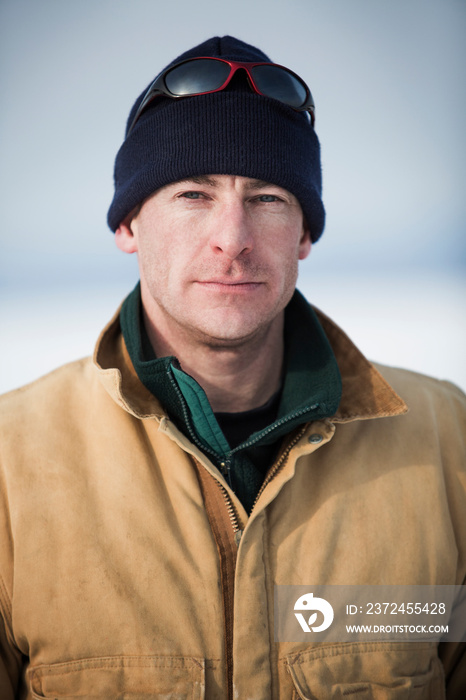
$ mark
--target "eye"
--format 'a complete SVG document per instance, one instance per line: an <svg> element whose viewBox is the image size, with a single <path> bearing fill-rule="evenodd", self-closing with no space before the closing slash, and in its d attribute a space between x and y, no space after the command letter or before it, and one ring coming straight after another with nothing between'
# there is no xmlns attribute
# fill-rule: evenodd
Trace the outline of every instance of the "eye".
<svg viewBox="0 0 466 700"><path fill-rule="evenodd" d="M277 196L270 194L265 194L258 197L259 201L267 203L272 202L279 201L279 199Z"/></svg>
<svg viewBox="0 0 466 700"><path fill-rule="evenodd" d="M188 192L184 192L179 196L189 199L199 199L202 197L202 193L195 191L186 191Z"/></svg>

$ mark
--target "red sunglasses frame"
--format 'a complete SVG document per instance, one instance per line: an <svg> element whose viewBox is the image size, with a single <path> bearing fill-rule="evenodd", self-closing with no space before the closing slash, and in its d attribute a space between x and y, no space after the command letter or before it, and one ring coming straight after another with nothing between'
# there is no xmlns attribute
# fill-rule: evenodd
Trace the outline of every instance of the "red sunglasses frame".
<svg viewBox="0 0 466 700"><path fill-rule="evenodd" d="M310 90L304 81L293 71L279 64L268 62L240 62L214 57L194 57L178 63L165 70L157 76L149 87L140 104L129 128L127 132L127 137L129 136L139 118L148 106L157 96L164 95L174 99L180 99L192 96L196 96L214 93L224 90L238 70L245 70L250 86L254 92L260 95L269 97L258 89L250 70L257 66L272 66L283 70L294 77L302 86L306 92L306 98L302 107L297 108L287 105L296 111L305 111L309 113L312 127L314 126L315 118L315 105ZM166 75L176 68L186 63L193 62L205 59L225 63L230 66L230 72L223 84L219 87L211 90L184 95L177 95L171 92L166 85L165 80Z"/></svg>

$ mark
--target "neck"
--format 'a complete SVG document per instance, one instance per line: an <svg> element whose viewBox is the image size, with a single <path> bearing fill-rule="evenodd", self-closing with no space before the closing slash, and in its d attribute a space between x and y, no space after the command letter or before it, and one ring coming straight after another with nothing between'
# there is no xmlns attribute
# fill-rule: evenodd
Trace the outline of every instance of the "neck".
<svg viewBox="0 0 466 700"><path fill-rule="evenodd" d="M240 412L259 407L266 403L280 388L284 349L283 334L284 312L280 313L269 326L247 339L233 343L213 343L167 327L162 323L154 323L143 305L144 321L148 335L157 357L173 355L177 357L183 370L194 378L204 389L214 412Z"/></svg>

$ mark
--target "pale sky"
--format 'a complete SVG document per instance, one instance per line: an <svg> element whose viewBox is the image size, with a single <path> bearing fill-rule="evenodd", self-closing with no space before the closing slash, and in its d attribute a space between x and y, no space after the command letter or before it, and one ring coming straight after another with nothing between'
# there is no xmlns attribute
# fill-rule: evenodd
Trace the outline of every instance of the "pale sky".
<svg viewBox="0 0 466 700"><path fill-rule="evenodd" d="M105 219L112 196L113 160L123 137L125 121L135 98L166 64L188 48L213 35L231 34L260 47L275 61L291 67L309 83L316 103L316 130L321 142L327 227L301 274L309 291L326 286L344 296L341 279L367 285L366 297L372 303L378 292L372 280L383 279L384 290L396 289L396 279L465 279L466 165L464 118L466 111L465 53L466 3L462 0L262 0L221 3L210 0L163 2L151 0L39 0L2 0L0 7L0 194L2 205L0 292L4 315L13 299L26 299L21 309L27 326L28 299L51 293L59 296L72 287L82 291L117 284L121 290L130 290L137 276L135 261L117 251ZM454 299L459 314L466 309L463 285L460 299ZM401 318L404 302L394 298ZM459 341L452 331L449 346ZM318 304L325 309L325 297ZM437 296L445 298L445 288Z"/></svg>

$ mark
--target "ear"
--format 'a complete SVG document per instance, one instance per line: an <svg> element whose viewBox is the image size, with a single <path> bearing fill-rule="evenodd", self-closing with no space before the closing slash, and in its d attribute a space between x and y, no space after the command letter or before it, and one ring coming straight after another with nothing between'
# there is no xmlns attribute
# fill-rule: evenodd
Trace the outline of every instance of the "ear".
<svg viewBox="0 0 466 700"><path fill-rule="evenodd" d="M299 260L303 260L308 257L311 250L311 245L312 247L310 232L306 222L303 222L303 227L302 236L299 245Z"/></svg>
<svg viewBox="0 0 466 700"><path fill-rule="evenodd" d="M115 232L115 241L118 248L122 251L129 254L134 253L138 251L137 238L134 234L131 226L133 223L129 217L123 221Z"/></svg>

